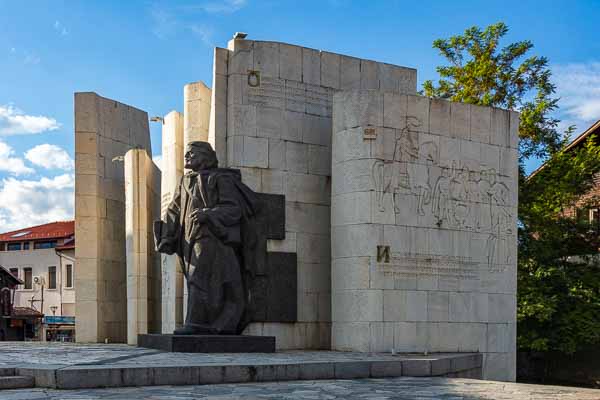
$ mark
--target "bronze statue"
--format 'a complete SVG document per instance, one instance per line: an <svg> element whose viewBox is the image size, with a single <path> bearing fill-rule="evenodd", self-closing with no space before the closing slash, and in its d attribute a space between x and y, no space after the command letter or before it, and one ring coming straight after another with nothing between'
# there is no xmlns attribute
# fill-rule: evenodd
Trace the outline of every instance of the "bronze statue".
<svg viewBox="0 0 600 400"><path fill-rule="evenodd" d="M180 259L188 290L188 306L184 326L175 330L174 334L239 334L248 321L251 299L247 283L255 268L257 247L256 242L257 234L254 221L260 205L257 195L241 181L240 170L218 167L218 160L210 144L206 142L192 142L187 145L185 156L185 168L192 170L183 176L166 213L166 221L157 221L154 226L157 249L160 253L177 254Z"/></svg>

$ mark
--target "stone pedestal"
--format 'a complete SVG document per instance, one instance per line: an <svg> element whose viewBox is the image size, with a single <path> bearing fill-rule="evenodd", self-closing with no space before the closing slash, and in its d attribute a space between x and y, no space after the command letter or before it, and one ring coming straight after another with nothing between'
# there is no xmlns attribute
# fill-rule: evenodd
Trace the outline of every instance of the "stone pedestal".
<svg viewBox="0 0 600 400"><path fill-rule="evenodd" d="M138 346L172 352L203 353L271 353L275 352L275 336L269 336L224 335L183 335L151 334L138 335Z"/></svg>

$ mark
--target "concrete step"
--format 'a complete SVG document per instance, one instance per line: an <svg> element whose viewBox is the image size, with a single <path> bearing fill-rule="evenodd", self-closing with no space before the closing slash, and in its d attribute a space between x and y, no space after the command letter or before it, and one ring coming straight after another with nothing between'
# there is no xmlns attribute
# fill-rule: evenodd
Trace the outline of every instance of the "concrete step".
<svg viewBox="0 0 600 400"><path fill-rule="evenodd" d="M17 375L34 376L36 387L48 387L60 389L166 385L193 385L206 384L293 381L297 380L381 378L407 376L412 377L445 376L481 378L482 355L478 353L452 353L423 355L417 354L400 355L343 353L339 352L308 352L232 354L180 353L165 353L148 355L143 361L133 358L131 363L124 360L112 363L99 363L72 365L21 367L17 369Z"/></svg>
<svg viewBox="0 0 600 400"><path fill-rule="evenodd" d="M34 387L35 382L33 377L29 376L0 376L0 390L5 389L11 389L30 388Z"/></svg>
<svg viewBox="0 0 600 400"><path fill-rule="evenodd" d="M5 367L0 367L0 376L14 376L15 374L15 368Z"/></svg>

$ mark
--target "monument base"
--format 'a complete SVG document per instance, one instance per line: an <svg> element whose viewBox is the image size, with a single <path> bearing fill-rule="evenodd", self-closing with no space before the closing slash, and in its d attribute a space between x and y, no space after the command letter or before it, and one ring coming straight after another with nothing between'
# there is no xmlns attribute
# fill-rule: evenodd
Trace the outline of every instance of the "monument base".
<svg viewBox="0 0 600 400"><path fill-rule="evenodd" d="M274 336L256 336L234 335L184 335L162 334L142 334L138 336L138 347L142 347L156 349L171 352L210 353L274 353L276 340Z"/></svg>

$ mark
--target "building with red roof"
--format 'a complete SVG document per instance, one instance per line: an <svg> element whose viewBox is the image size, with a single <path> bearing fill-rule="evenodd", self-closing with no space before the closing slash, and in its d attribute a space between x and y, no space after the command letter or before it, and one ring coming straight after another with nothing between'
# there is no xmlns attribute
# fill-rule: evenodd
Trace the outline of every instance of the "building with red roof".
<svg viewBox="0 0 600 400"><path fill-rule="evenodd" d="M23 330L23 339L54 340L74 341L75 295L75 250L74 221L59 221L25 228L0 234L0 264L21 282L14 290L14 313L20 313L11 317Z"/></svg>
<svg viewBox="0 0 600 400"><path fill-rule="evenodd" d="M596 174L593 179L594 183L588 192L579 197L575 205L564 210L563 215L576 218L581 222L585 222L589 223L597 228L600 228L600 174ZM600 143L600 119L589 127L572 141L564 150L567 153L575 151L584 146L588 139L593 137L596 144ZM531 173L528 179L532 179L547 168L547 164L545 163Z"/></svg>

